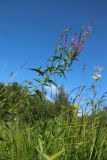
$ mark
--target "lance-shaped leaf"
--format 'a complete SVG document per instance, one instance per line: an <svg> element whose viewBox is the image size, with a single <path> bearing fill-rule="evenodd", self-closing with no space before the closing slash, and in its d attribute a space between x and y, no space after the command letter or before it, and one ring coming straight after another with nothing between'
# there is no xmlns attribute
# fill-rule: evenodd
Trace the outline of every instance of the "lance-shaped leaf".
<svg viewBox="0 0 107 160"><path fill-rule="evenodd" d="M43 83L43 86L47 86L49 87L51 86L45 83Z"/></svg>
<svg viewBox="0 0 107 160"><path fill-rule="evenodd" d="M37 72L40 73L38 74L44 76L44 72L39 69L41 68L31 68L29 69Z"/></svg>
<svg viewBox="0 0 107 160"><path fill-rule="evenodd" d="M53 64L54 60L52 59L48 59L48 63L49 62Z"/></svg>
<svg viewBox="0 0 107 160"><path fill-rule="evenodd" d="M56 60L60 60L61 58L61 56L53 56L53 60L55 61Z"/></svg>
<svg viewBox="0 0 107 160"><path fill-rule="evenodd" d="M63 75L66 80L65 70L61 69L60 70L60 76Z"/></svg>
<svg viewBox="0 0 107 160"><path fill-rule="evenodd" d="M45 72L49 71L51 73L54 69L55 71L55 67L54 66L50 66L46 68L48 69L45 70Z"/></svg>
<svg viewBox="0 0 107 160"><path fill-rule="evenodd" d="M52 80L50 79L49 78L48 82L54 85L58 88L57 84Z"/></svg>
<svg viewBox="0 0 107 160"><path fill-rule="evenodd" d="M59 52L59 51L61 48L59 46L58 44L55 50L55 53Z"/></svg>

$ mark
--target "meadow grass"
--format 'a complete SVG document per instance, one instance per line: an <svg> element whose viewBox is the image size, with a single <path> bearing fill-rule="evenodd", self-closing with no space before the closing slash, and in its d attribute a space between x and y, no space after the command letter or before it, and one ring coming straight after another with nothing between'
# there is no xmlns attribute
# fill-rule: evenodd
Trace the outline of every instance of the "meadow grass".
<svg viewBox="0 0 107 160"><path fill-rule="evenodd" d="M0 124L0 160L55 160L53 159L62 160L98 160L106 160L107 158L107 127L101 123L100 118L100 116L96 114L96 115L90 117L86 115L82 115L82 117L78 117L77 114L74 114L75 110L71 112L69 109L68 112L64 113L61 115L57 117L52 119L48 119L44 118L37 121L32 125L28 124L24 122L19 118L17 118L13 121L5 122L1 121ZM64 118L64 114L69 114L69 118Z"/></svg>

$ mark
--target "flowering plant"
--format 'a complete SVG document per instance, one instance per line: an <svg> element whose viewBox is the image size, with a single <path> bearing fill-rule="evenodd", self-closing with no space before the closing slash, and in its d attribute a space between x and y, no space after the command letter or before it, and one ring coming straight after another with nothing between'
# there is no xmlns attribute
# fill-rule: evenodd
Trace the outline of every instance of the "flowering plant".
<svg viewBox="0 0 107 160"><path fill-rule="evenodd" d="M90 23L86 29L82 28L79 35L76 32L74 35L71 39L70 45L69 46L70 34L71 29L69 28L65 29L61 35L59 42L56 47L54 54L51 59L48 60L49 64L45 68L41 66L38 68L33 68L29 69L32 70L36 72L37 73L37 77L38 78L34 79L36 83L36 87L34 87L34 88L33 92L34 90L37 94L41 95L42 92L37 88L43 87L42 88L43 90L44 86L49 86L52 84L58 87L56 83L53 81L51 77L54 75L60 76L60 77L64 76L66 79L66 71L70 71L71 70L71 66L73 62L73 61L77 60L77 57L80 53L84 47L84 44L89 34L91 33L93 25L93 21L92 23ZM32 82L30 84L32 87Z"/></svg>

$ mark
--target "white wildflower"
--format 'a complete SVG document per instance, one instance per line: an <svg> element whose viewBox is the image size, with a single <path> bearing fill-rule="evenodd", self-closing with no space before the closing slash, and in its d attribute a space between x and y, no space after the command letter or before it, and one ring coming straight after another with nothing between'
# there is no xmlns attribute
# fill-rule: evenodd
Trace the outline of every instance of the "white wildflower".
<svg viewBox="0 0 107 160"><path fill-rule="evenodd" d="M101 78L101 74L95 74L91 77L93 78L91 79L98 80Z"/></svg>

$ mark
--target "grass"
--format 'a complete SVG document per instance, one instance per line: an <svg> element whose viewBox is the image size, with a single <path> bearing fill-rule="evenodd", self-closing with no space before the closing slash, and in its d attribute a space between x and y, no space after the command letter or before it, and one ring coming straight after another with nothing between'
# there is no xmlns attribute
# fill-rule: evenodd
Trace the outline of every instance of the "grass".
<svg viewBox="0 0 107 160"><path fill-rule="evenodd" d="M90 160L106 160L107 158L107 127L101 124L99 119L99 115L95 115L91 117L84 115L80 118L75 115L72 120L70 117L69 120L64 118L64 115L63 115L56 118L48 120L44 118L44 119L39 120L32 125L24 123L18 118L11 122L0 122L0 160L55 160L53 159L60 160L81 160L85 159ZM72 116L71 112L68 117Z"/></svg>

